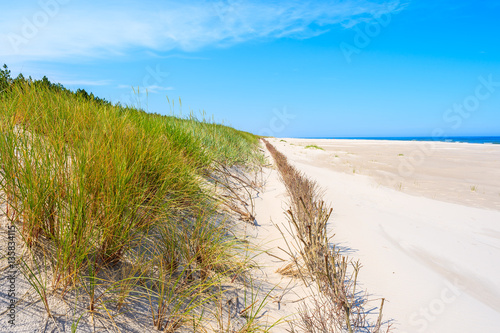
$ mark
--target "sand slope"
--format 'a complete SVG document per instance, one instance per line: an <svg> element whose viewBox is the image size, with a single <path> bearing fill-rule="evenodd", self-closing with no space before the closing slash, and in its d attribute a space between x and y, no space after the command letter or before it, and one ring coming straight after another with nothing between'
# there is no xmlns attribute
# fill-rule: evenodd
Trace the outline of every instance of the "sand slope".
<svg viewBox="0 0 500 333"><path fill-rule="evenodd" d="M253 257L256 266L245 279L245 283L224 281L224 286L229 288L226 297L232 301L232 324L236 327L242 327L246 321L240 312L250 304L256 304L245 313L256 313L256 321L263 329L271 327L271 332L289 332L290 326L288 322L295 319L301 305L308 300L308 296L317 292L312 288L305 287L301 280L283 276L275 271L289 263L287 254L278 248L287 249L286 242L276 226L282 229L289 227L283 211L288 208L286 190L279 178L278 172L271 167L265 167L263 171L264 188L254 197L256 218L255 225L240 221L234 221L233 232L239 238L244 238L255 246L250 246L249 256ZM8 323L8 307L10 299L7 295L10 276L10 272L5 254L7 241L7 228L10 224L4 214L5 206L0 207L0 332L71 332L71 324L78 322L78 332L158 332L153 326L149 306L143 301L129 299L130 303L122 314L114 318L115 328L101 309L92 321L86 307L88 303L84 293L77 307L74 293L67 294L64 301L58 296L49 296L49 303L54 319L49 319L38 295L16 265L15 283L16 300L20 301L15 307L15 327ZM23 245L19 231L16 231L16 259L27 249ZM212 313L207 312L205 324L208 330L212 327L214 332L218 326ZM218 309L212 308L205 311L216 312ZM116 310L110 302L109 309ZM226 312L228 306L224 302ZM267 156L270 163L271 158Z"/></svg>

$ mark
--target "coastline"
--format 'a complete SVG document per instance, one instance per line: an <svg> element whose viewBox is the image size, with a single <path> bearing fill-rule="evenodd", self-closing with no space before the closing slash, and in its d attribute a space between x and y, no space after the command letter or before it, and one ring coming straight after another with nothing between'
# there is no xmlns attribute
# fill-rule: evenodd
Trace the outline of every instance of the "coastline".
<svg viewBox="0 0 500 333"><path fill-rule="evenodd" d="M494 278L500 275L500 268L493 264L500 255L500 209L493 207L478 207L485 203L471 193L473 200L463 204L458 200L441 200L428 194L413 194L405 188L401 190L380 183L375 172L384 163L370 163L369 157L365 168L357 172L337 168L344 163L333 163L332 159L342 160L340 152L345 151L343 158L359 166L366 157L359 151L342 150L328 145L349 144L348 149L358 148L381 156L387 153L391 160L402 158L391 149L410 145L410 152L421 143L380 143L374 152L373 142L289 139L273 139L272 143L300 170L316 181L325 192L325 198L335 209L330 221L331 235L335 234L333 241L340 249L361 262L363 266L360 276L364 289L368 290L372 299L385 297L384 318L394 318L395 328L401 332L495 331L500 310L500 283ZM421 166L434 165L439 169L440 159L446 151L457 152L453 148L468 147L476 151L472 165L466 164L470 156L454 163L487 180L490 176L480 170L489 163L488 159L499 160L500 147L495 146L495 153L484 153L491 145L466 145L458 143L437 143L437 153L426 157ZM432 180L438 188L445 188L436 175ZM444 171L444 176L457 171L451 168ZM305 146L316 145L324 150Z"/></svg>
<svg viewBox="0 0 500 333"><path fill-rule="evenodd" d="M500 136L459 136L455 137L337 137L339 138L331 137L298 137L294 139L311 140L340 140L371 141L406 142L437 142L458 143L481 144L500 144Z"/></svg>
<svg viewBox="0 0 500 333"><path fill-rule="evenodd" d="M352 174L368 176L381 186L385 186L408 194L422 196L432 199L474 207L500 210L500 178L497 171L500 167L500 145L445 142L368 140L331 139L277 139L278 144L284 147L286 142L291 147L295 147L299 156L304 155L303 162L352 175ZM316 145L323 149L303 149L309 145Z"/></svg>

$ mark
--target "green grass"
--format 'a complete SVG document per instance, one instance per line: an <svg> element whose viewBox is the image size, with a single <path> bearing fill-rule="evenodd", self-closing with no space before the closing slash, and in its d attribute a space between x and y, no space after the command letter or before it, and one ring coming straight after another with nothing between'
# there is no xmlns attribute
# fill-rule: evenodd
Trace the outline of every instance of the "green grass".
<svg viewBox="0 0 500 333"><path fill-rule="evenodd" d="M305 146L305 149L313 149L324 150L324 149L318 146L313 144L314 145L309 145Z"/></svg>
<svg viewBox="0 0 500 333"><path fill-rule="evenodd" d="M45 304L49 289L64 294L69 290L81 289L89 300L88 312L108 312L106 305L110 300L118 305L125 302L131 291L140 287L151 306L152 322L158 329L168 330L165 323L183 325L193 310L206 302L207 292L223 276L243 271L247 266L247 258L241 255L240 244L229 237L226 224L215 218L220 202L208 179L216 171L216 165L247 167L259 165L263 159L257 152L258 136L190 116L184 119L147 113L142 110L113 104L82 92L74 93L47 80L33 81L22 78L12 80L5 69L0 76L0 189L6 199L9 219L16 224L25 243L33 254L31 266L25 265L25 271ZM36 263L41 253L51 270L51 281L40 280L36 272L42 265ZM127 268L129 273L121 278L103 278L104 272L117 264ZM164 307L172 302L173 294L177 297L175 306Z"/></svg>

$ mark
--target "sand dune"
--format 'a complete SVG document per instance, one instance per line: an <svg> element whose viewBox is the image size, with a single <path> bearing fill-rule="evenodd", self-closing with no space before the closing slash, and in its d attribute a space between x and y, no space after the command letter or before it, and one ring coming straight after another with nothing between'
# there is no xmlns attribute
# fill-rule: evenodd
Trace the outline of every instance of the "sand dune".
<svg viewBox="0 0 500 333"><path fill-rule="evenodd" d="M413 164L412 175L403 174L398 170L404 157L416 156L420 143L383 142L331 140L270 139L271 143L288 157L289 162L317 182L324 191L324 198L334 209L329 226L335 244L343 253L360 260L363 267L360 274L361 287L370 293L369 299L387 298L384 307L384 319L392 318L396 332L497 332L500 315L500 204L497 198L500 191L500 146L437 143L421 162ZM264 168L263 175L267 186L255 197L256 215L256 226L245 224L235 232L257 246L256 261L259 265L253 275L257 302L263 304L258 320L264 324L271 325L281 319L280 324L273 327L270 332L287 332L289 327L286 321L295 319L301 305L310 301L309 295L319 292L313 287L305 287L301 280L282 276L275 271L287 264L286 243L276 226L283 230L288 224L283 213L288 207L288 198L277 171L271 168ZM46 316L39 303L36 308L19 311L19 331L33 331ZM29 285L19 277L19 292L25 293ZM149 331L146 327L131 323L136 330ZM304 148L312 143L325 149ZM474 192L469 186L477 186Z"/></svg>

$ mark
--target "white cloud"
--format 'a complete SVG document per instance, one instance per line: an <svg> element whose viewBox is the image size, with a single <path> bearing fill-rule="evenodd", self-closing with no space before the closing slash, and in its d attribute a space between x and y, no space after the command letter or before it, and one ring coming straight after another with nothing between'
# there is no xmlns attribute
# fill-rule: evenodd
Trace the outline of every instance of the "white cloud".
<svg viewBox="0 0 500 333"><path fill-rule="evenodd" d="M4 10L0 24L0 56L13 59L20 58L28 60L50 60L77 57L118 57L130 50L143 50L156 52L176 49L186 51L196 50L206 46L230 45L256 39L289 37L298 38L309 38L327 31L333 25L350 26L364 20L368 20L378 14L397 11L402 8L398 0L381 1L355 0L325 1L246 1L232 0L183 2L179 1L139 1L135 0L121 1L96 1L42 0L28 5L12 5ZM43 6L39 3L52 4L51 6Z"/></svg>

